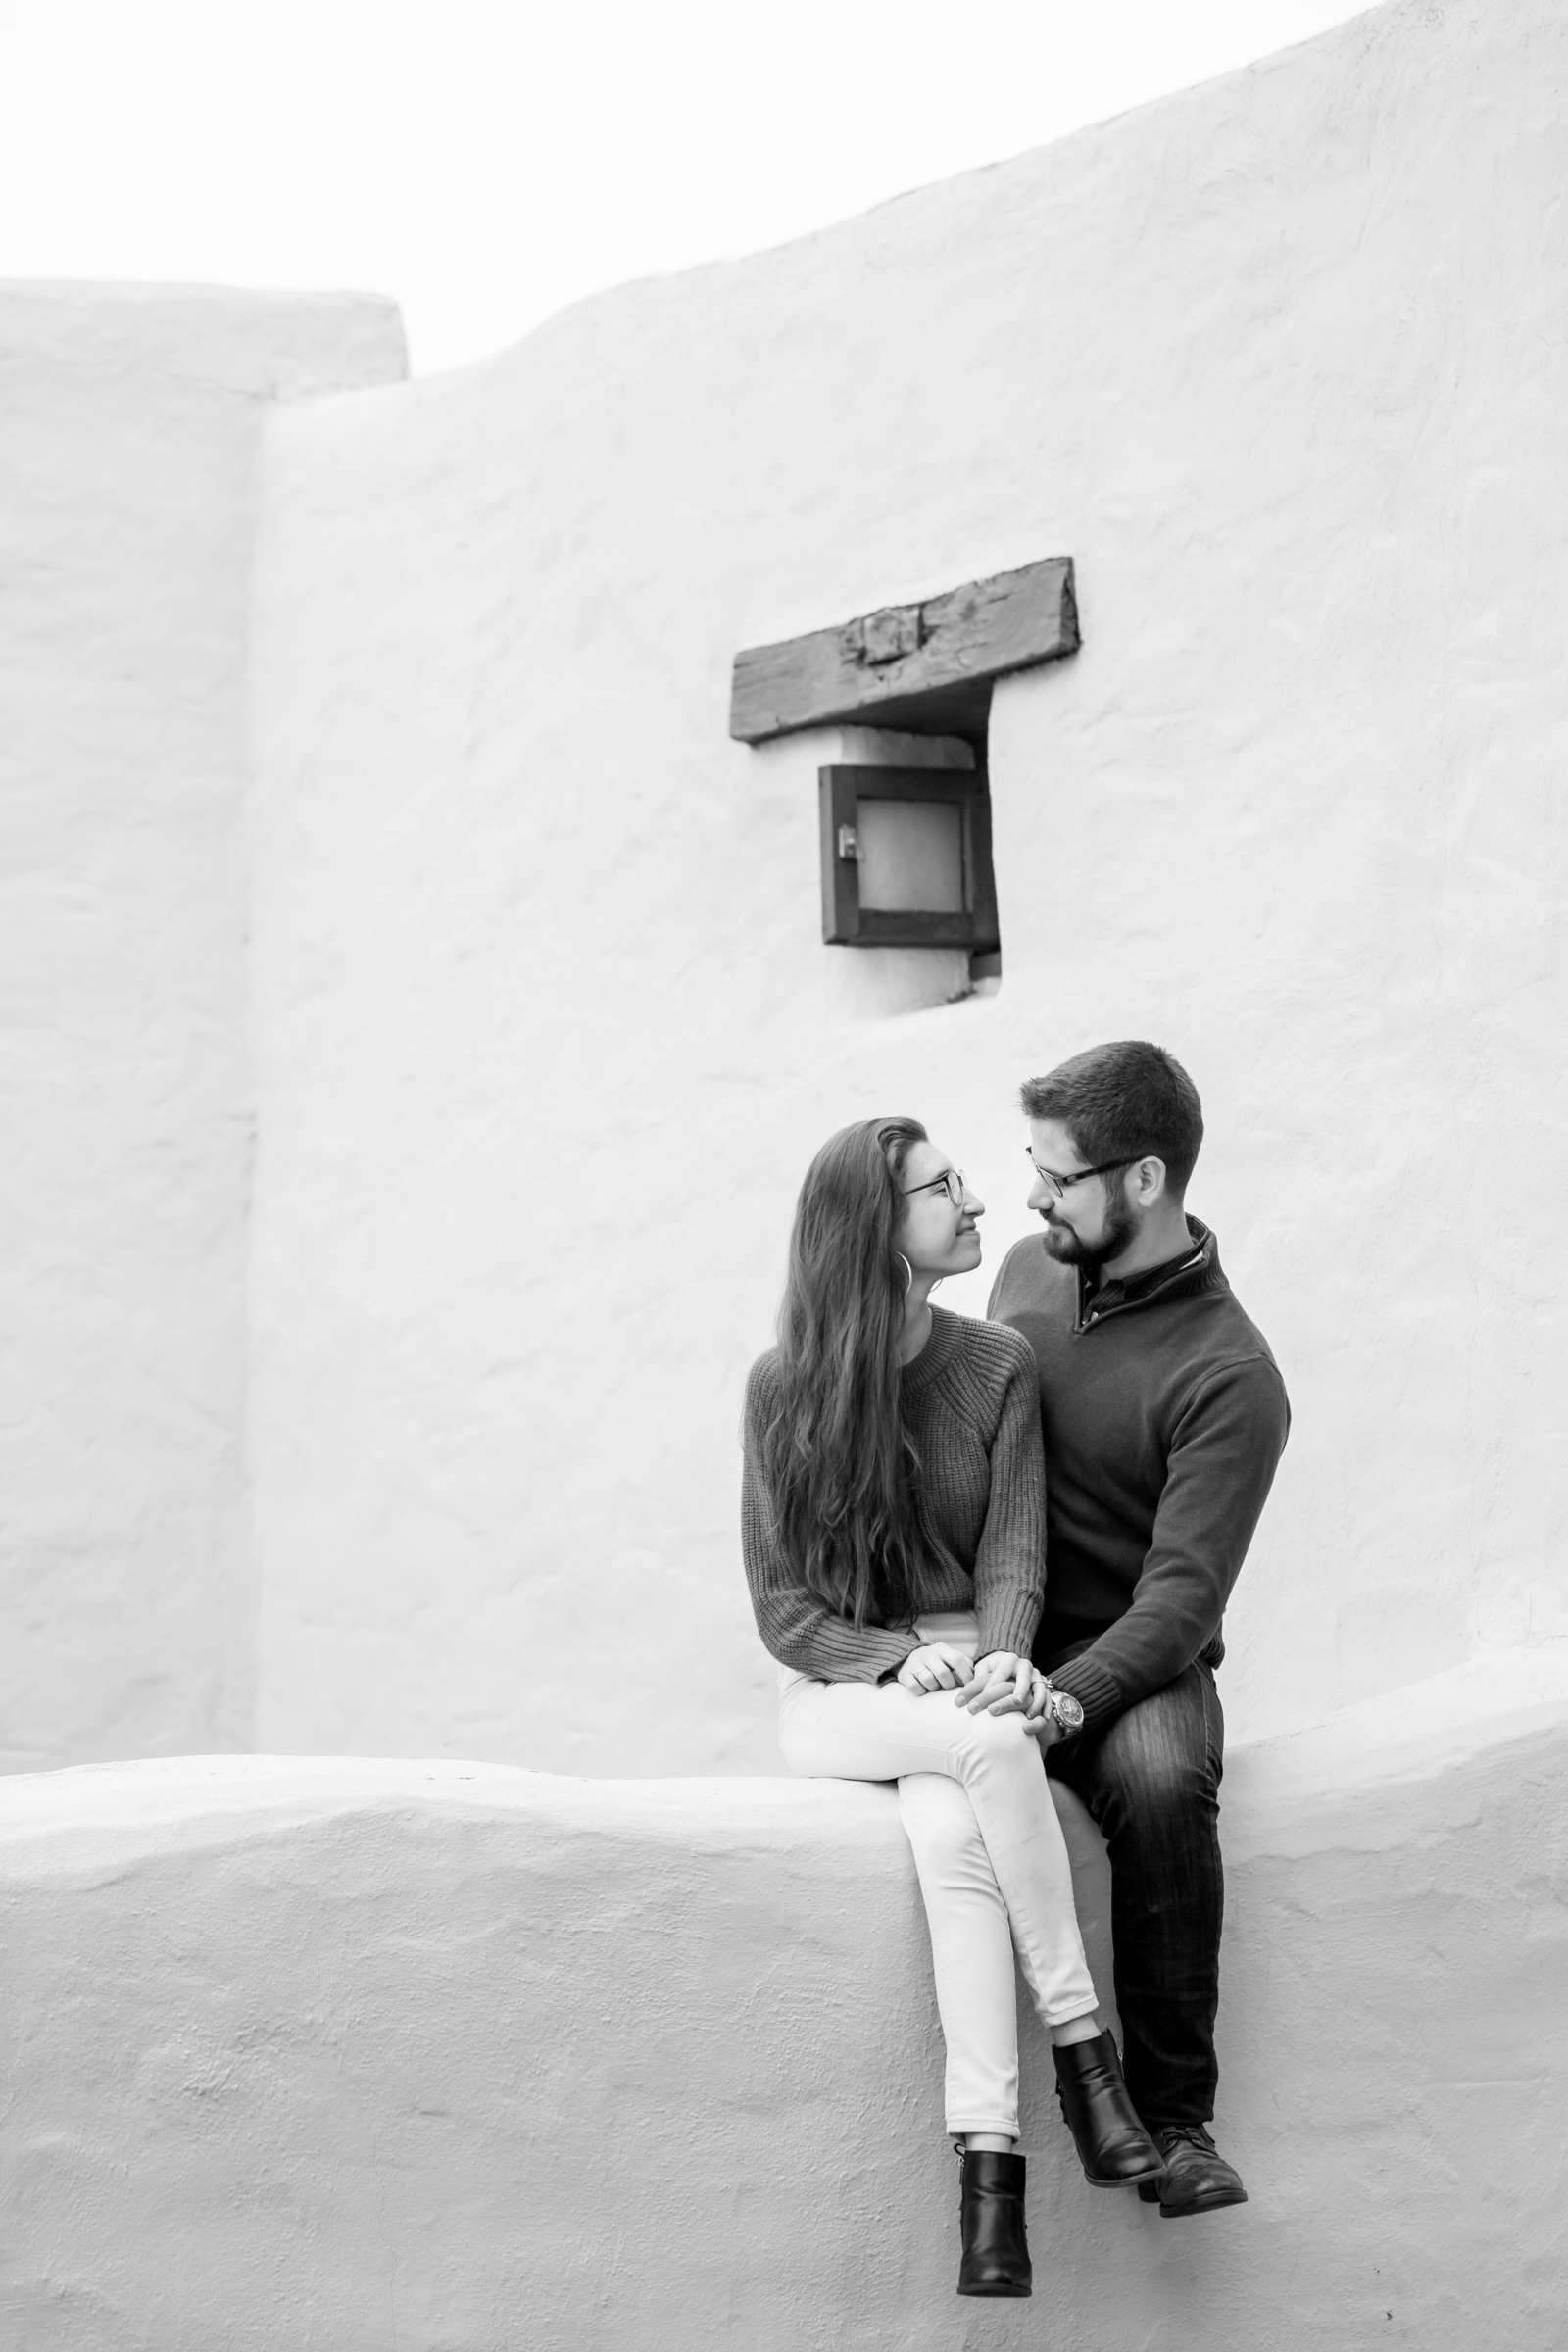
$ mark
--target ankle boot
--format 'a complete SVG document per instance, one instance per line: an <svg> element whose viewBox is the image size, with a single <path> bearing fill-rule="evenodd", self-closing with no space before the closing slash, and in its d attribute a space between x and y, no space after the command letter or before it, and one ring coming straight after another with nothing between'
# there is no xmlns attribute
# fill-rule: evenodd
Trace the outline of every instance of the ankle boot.
<svg viewBox="0 0 1568 2352"><path fill-rule="evenodd" d="M962 2151L961 2223L962 2255L956 2291L959 2295L993 2297L1026 2297L1032 2294L1032 2270L1026 2242L1024 2215L1025 2159L1018 2154L967 2149Z"/></svg>
<svg viewBox="0 0 1568 2352"><path fill-rule="evenodd" d="M1165 2173L1157 2182L1140 2183L1139 2194L1145 2202L1157 2202L1164 2218L1198 2215L1249 2201L1237 2169L1220 2155L1206 2127L1198 2123L1156 2127L1152 2136L1165 2162Z"/></svg>
<svg viewBox="0 0 1568 2352"><path fill-rule="evenodd" d="M1058 2100L1081 2160L1086 2179L1094 2185L1121 2185L1157 2178L1165 2168L1159 2152L1135 2111L1123 2081L1114 2041L1107 2031L1092 2039L1054 2048Z"/></svg>

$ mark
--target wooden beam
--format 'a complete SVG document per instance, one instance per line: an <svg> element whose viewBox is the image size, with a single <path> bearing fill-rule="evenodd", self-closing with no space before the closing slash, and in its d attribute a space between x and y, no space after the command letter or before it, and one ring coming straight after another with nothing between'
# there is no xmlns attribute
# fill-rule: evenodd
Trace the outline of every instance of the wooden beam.
<svg viewBox="0 0 1568 2352"><path fill-rule="evenodd" d="M901 705L900 724L909 723L906 707L915 698L980 690L987 701L993 678L1072 654L1080 644L1071 558L1053 558L970 583L920 603L887 608L795 639L744 650L733 664L730 735L753 745L804 729L841 722L874 723L887 705Z"/></svg>

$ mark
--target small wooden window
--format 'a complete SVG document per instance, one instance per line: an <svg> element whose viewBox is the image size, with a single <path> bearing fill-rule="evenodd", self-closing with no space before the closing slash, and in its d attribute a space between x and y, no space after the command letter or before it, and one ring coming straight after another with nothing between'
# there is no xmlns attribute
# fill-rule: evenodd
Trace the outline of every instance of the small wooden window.
<svg viewBox="0 0 1568 2352"><path fill-rule="evenodd" d="M824 942L864 947L942 947L987 955L999 946L987 779L983 769L833 765L819 770Z"/></svg>

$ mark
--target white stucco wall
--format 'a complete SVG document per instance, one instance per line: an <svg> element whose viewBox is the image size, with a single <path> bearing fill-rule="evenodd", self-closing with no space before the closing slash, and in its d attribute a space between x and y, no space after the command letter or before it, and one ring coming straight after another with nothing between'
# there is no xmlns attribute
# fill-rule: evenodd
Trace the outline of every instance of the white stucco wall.
<svg viewBox="0 0 1568 2352"><path fill-rule="evenodd" d="M0 2277L5 2340L32 2351L472 2352L756 2347L758 2352L917 2352L960 2344L1210 2352L1414 2345L1426 2352L1558 2352L1565 2325L1558 2179L1568 1932L1542 1892L1568 1862L1560 1788L1568 1753L1568 1671L1558 1650L1489 1655L1409 1694L1397 1717L1372 1703L1325 1728L1236 1751L1226 1783L1230 1914L1222 2028L1224 2141L1247 2173L1250 2203L1200 2223L1166 2223L1129 2193L1089 2190L1054 2113L1047 2051L1032 2037L1025 2058L1034 2301L979 2307L956 2302L956 2172L941 2132L940 2058L917 1889L889 1790L771 1780L578 1782L477 1765L222 1757L19 1777L0 1789L0 1877L9 1920L3 2149L11 2190Z"/></svg>
<svg viewBox="0 0 1568 2352"><path fill-rule="evenodd" d="M244 1285L252 1113L245 1036L246 896L241 845L254 456L268 404L399 373L402 335L389 305L366 299L74 286L0 287L0 1769L244 1741L250 1728L251 1626L243 1496Z"/></svg>
<svg viewBox="0 0 1568 2352"><path fill-rule="evenodd" d="M1482 1639L1537 1640L1563 1626L1554 1402L1568 1365L1542 1169L1561 1121L1565 527L1561 307L1568 19L1553 0L1407 0L1267 64L769 255L618 292L567 314L485 368L274 415L267 425L258 615L256 1465L262 1743L444 1753L616 1772L769 1768L768 1679L742 1598L734 1531L739 1384L772 1317L791 1198L808 1152L841 1119L892 1106L920 1114L989 1195L991 1257L1024 1226L1015 1080L1101 1036L1154 1034L1183 1055L1203 1089L1212 1137L1192 1198L1287 1371L1298 1429L1234 1613L1226 1698L1239 1733L1300 1722L1462 1660ZM819 944L812 739L749 753L724 732L734 651L1056 552L1078 560L1083 653L999 689L990 738L1005 974L995 998L892 1013L947 987Z"/></svg>

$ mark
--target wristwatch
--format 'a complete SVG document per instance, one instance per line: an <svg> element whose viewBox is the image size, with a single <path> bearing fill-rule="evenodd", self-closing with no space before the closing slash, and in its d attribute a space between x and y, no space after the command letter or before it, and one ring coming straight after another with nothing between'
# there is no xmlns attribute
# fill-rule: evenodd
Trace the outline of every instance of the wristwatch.
<svg viewBox="0 0 1568 2352"><path fill-rule="evenodd" d="M1049 1676L1042 1676L1049 1710L1061 1731L1072 1734L1082 1728L1085 1719L1082 1704L1074 1695L1055 1687Z"/></svg>

